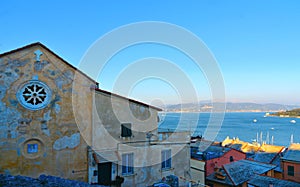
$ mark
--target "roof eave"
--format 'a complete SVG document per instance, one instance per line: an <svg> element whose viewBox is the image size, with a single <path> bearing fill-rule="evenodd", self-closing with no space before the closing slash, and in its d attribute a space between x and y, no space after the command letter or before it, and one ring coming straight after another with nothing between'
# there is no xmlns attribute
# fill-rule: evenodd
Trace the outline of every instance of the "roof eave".
<svg viewBox="0 0 300 187"><path fill-rule="evenodd" d="M148 104L132 99L116 94L102 89L96 88L95 87L95 91L107 94L113 96L127 100L134 103L139 104L144 106L149 107L158 111L163 111L162 109Z"/></svg>
<svg viewBox="0 0 300 187"><path fill-rule="evenodd" d="M290 159L285 158L281 158L282 161L284 161L296 163L300 164L300 161L298 161Z"/></svg>

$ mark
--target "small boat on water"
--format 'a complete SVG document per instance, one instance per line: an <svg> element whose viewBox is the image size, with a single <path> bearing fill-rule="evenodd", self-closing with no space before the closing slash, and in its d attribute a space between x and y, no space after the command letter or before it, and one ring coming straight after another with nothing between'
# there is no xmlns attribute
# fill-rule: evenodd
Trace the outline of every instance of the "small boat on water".
<svg viewBox="0 0 300 187"><path fill-rule="evenodd" d="M296 122L296 120L292 120L289 122L295 124Z"/></svg>
<svg viewBox="0 0 300 187"><path fill-rule="evenodd" d="M253 122L256 123L257 121L257 119L254 119Z"/></svg>

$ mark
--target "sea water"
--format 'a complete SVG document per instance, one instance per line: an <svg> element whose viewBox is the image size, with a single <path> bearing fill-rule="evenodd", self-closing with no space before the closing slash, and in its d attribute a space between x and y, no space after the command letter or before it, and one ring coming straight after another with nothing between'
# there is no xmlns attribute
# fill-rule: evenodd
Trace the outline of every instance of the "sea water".
<svg viewBox="0 0 300 187"><path fill-rule="evenodd" d="M219 126L215 124L212 125L210 121L211 113L160 113L159 116L160 121L159 124L159 129L165 131L167 130L172 131L176 130L183 131L190 131L191 135L195 136L199 135L204 137L206 139L217 141L223 141L228 136L231 138L238 138L243 141L249 142L258 141L258 142L265 141L266 143L278 145L289 146L291 142L300 143L300 118L285 118L265 116L265 113L253 113L255 112L248 113L244 112L242 113L225 113L223 121L221 121ZM291 123L291 120L295 120L297 123Z"/></svg>

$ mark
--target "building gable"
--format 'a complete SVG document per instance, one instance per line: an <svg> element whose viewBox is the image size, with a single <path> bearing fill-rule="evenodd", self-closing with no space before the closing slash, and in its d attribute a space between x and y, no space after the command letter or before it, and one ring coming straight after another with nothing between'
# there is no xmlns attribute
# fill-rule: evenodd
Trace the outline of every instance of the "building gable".
<svg viewBox="0 0 300 187"><path fill-rule="evenodd" d="M15 175L25 175L33 177L38 177L40 173L53 175L80 180L86 180L86 171L76 175L73 171L82 170L85 166L86 155L81 155L86 149L87 144L83 141L74 117L72 100L73 90L73 82L76 69L40 43L35 43L0 55L0 130L0 141L2 142L0 156L2 160L0 166L0 173L7 173ZM86 89L82 89L85 94L86 103L85 110L83 110L86 123L91 125L91 109L92 97L90 87L96 82L80 72L78 76ZM48 168L46 172L44 168Z"/></svg>
<svg viewBox="0 0 300 187"><path fill-rule="evenodd" d="M37 48L37 50L40 49L45 52L46 50L47 52L47 53L51 54L52 58L54 57L62 63L60 64L64 64L69 67L75 71L79 72L80 73L87 78L91 80L91 81L96 83L94 80L77 68L59 56L47 47L41 43L40 42L36 42L13 50L0 54L0 59L4 57L8 57L14 54L21 53L26 55L26 50L33 48ZM36 68L41 68L41 65L46 65L45 64L41 63L43 64L37 65L38 67ZM43 55L43 53L39 55ZM49 54L48 56L50 56Z"/></svg>

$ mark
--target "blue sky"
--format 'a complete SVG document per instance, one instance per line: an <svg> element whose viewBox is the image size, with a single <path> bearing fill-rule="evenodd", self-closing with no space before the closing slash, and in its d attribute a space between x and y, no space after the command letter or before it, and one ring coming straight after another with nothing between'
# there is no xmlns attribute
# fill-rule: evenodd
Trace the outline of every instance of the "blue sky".
<svg viewBox="0 0 300 187"><path fill-rule="evenodd" d="M277 103L290 104L300 104L300 62L300 2L296 0L292 1L269 0L263 1L256 0L250 1L217 1L213 0L199 1L149 1L69 1L12 1L0 1L0 18L1 22L0 37L0 53L5 52L38 41L43 43L63 58L77 67L84 54L93 43L103 35L120 26L132 23L146 21L160 21L175 24L187 29L199 37L207 46L216 58L222 72L225 84L227 100L235 102ZM210 99L209 86L201 71L194 68L191 61L178 51L161 45L142 45L132 47L112 58L98 78L102 88L111 91L114 86L114 81L122 70L134 61L147 57L158 57L167 59L178 65L192 81L197 92L200 100ZM128 96L143 101L152 103L153 99L162 100L165 104L179 102L178 95L171 85L156 79L147 79L135 85Z"/></svg>

